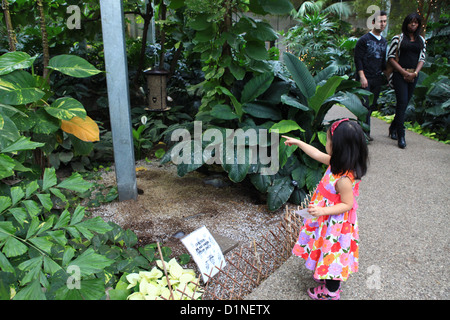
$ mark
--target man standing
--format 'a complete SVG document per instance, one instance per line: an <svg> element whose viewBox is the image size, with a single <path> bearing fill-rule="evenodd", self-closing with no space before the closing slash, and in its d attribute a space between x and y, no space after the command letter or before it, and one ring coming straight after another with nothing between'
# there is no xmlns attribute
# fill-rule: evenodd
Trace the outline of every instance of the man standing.
<svg viewBox="0 0 450 320"><path fill-rule="evenodd" d="M366 123L369 127L369 133L368 131L369 140L373 140L370 135L370 121L371 113L375 110L383 81L383 72L386 68L386 57L387 41L381 34L385 28L387 23L387 13L384 11L380 11L375 14L373 21L373 27L371 31L361 37L357 42L355 49L354 60L357 73L355 78L361 83L361 87L373 93L373 101L371 105L369 105L369 99L365 98L364 104L368 111Z"/></svg>

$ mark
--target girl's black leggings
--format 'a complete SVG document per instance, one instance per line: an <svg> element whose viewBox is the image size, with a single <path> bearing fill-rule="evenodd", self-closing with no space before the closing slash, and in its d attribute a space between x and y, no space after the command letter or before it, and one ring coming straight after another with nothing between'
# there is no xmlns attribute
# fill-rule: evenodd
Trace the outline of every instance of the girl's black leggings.
<svg viewBox="0 0 450 320"><path fill-rule="evenodd" d="M338 280L325 280L325 285L328 290L332 292L337 291L340 285L340 281Z"/></svg>

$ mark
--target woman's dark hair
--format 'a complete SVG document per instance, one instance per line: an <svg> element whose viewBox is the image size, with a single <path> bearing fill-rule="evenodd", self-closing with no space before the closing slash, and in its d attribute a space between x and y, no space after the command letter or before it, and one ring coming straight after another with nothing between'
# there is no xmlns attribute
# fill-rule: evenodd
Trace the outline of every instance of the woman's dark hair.
<svg viewBox="0 0 450 320"><path fill-rule="evenodd" d="M409 34L408 29L408 25L411 21L416 20L418 23L418 27L415 32L414 34L414 38L417 39L419 38L421 32L422 24L422 18L419 14L414 12L414 13L409 14L404 20L402 26L402 31L405 36L408 36Z"/></svg>
<svg viewBox="0 0 450 320"><path fill-rule="evenodd" d="M364 133L360 125L354 121L344 121L338 125L332 136L332 152L330 162L331 170L333 174L344 174L348 171L352 171L356 179L360 179L367 173L368 159L368 149Z"/></svg>

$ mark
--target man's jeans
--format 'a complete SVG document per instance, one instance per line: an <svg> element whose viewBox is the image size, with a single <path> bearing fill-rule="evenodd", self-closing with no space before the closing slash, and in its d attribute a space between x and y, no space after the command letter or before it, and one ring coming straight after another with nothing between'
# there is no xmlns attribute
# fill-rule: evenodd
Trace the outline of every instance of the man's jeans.
<svg viewBox="0 0 450 320"><path fill-rule="evenodd" d="M373 95L373 101L371 105L369 105L369 98L364 96L364 100L363 105L368 109L368 113L366 119L366 123L369 127L369 136L370 134L370 119L372 112L376 110L377 106L377 102L381 89L383 82L383 76L381 75L375 78L368 78L368 85L369 86L364 89L370 91Z"/></svg>

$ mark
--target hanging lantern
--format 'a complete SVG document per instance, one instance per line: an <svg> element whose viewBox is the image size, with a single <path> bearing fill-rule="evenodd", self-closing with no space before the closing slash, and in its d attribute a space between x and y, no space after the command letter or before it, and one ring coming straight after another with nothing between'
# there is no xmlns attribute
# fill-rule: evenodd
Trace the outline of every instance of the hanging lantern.
<svg viewBox="0 0 450 320"><path fill-rule="evenodd" d="M164 70L151 70L149 69L144 71L147 79L148 93L147 98L148 102L148 106L147 110L154 111L165 111L171 109L167 107L167 95L166 88L167 78L168 72Z"/></svg>

